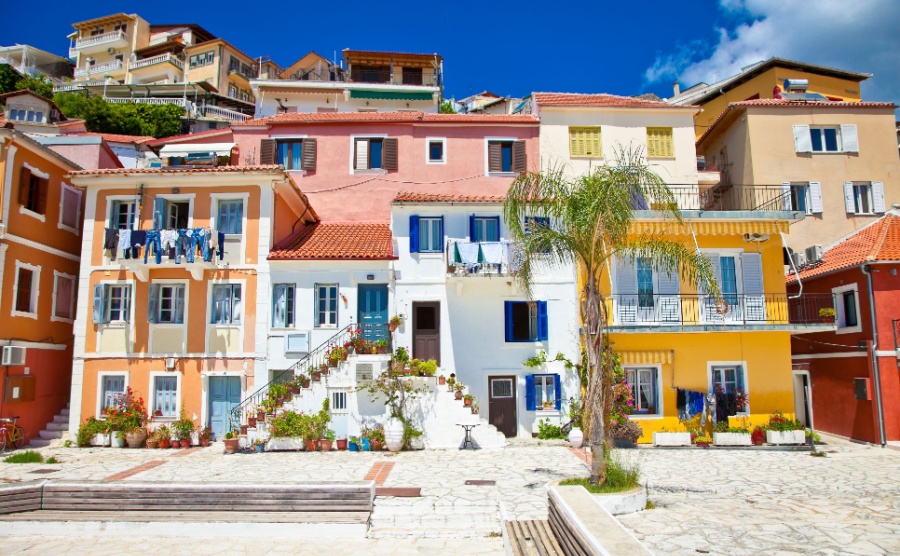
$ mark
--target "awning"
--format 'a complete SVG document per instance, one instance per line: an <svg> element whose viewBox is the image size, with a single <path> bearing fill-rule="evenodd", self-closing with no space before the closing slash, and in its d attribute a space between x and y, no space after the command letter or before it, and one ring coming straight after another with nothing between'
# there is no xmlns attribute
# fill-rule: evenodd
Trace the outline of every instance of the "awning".
<svg viewBox="0 0 900 556"><path fill-rule="evenodd" d="M159 153L161 157L185 157L191 155L216 153L217 156L227 156L231 154L231 150L237 145L234 143L209 143L205 144L178 144L166 145L162 147Z"/></svg>
<svg viewBox="0 0 900 556"><path fill-rule="evenodd" d="M673 357L673 351L668 350L664 351L628 351L618 352L622 360L622 364L629 365L652 364L671 364Z"/></svg>
<svg viewBox="0 0 900 556"><path fill-rule="evenodd" d="M351 90L351 99L367 99L390 100L405 100L409 101L424 100L433 100L433 92L404 92L382 91L358 90Z"/></svg>

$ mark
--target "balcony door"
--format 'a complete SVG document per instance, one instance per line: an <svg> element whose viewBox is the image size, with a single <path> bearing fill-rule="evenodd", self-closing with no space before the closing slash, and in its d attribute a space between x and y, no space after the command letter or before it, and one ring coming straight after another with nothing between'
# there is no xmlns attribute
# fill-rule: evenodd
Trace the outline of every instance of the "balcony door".
<svg viewBox="0 0 900 556"><path fill-rule="evenodd" d="M241 402L241 386L239 377L209 377L209 397L208 402L209 426L211 427L214 439L221 439L229 429L231 411Z"/></svg>
<svg viewBox="0 0 900 556"><path fill-rule="evenodd" d="M388 321L388 287L385 283L377 285L358 285L358 321L362 329L363 337L369 341L376 341L380 339L387 339L388 333L387 327Z"/></svg>
<svg viewBox="0 0 900 556"><path fill-rule="evenodd" d="M440 302L413 302L413 357L424 361L432 359L436 360L439 366L441 364L440 353Z"/></svg>

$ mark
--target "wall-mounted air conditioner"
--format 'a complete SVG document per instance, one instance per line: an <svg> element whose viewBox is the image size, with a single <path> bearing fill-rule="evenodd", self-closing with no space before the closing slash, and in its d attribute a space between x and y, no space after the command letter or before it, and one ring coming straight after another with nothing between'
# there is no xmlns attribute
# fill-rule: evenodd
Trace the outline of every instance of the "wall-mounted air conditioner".
<svg viewBox="0 0 900 556"><path fill-rule="evenodd" d="M823 258L824 252L822 245L814 245L806 248L805 253L806 258L809 264L820 262Z"/></svg>
<svg viewBox="0 0 900 556"><path fill-rule="evenodd" d="M798 269L806 265L807 260L805 253L801 252L796 252L791 254L792 259L793 261L793 265Z"/></svg>
<svg viewBox="0 0 900 556"><path fill-rule="evenodd" d="M2 351L2 360L0 363L5 366L21 366L25 364L26 356L26 348L19 346L3 346Z"/></svg>
<svg viewBox="0 0 900 556"><path fill-rule="evenodd" d="M285 335L285 352L291 354L308 353L310 348L310 331L304 331L302 332L293 332Z"/></svg>

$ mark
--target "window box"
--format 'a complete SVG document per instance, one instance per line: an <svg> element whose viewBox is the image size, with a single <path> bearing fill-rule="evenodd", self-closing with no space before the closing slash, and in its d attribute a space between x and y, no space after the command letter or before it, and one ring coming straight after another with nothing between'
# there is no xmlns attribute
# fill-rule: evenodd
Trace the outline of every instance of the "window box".
<svg viewBox="0 0 900 556"><path fill-rule="evenodd" d="M717 446L748 446L752 445L750 433L737 433L715 432L713 434L713 443Z"/></svg>
<svg viewBox="0 0 900 556"><path fill-rule="evenodd" d="M806 443L806 435L804 430L795 430L791 431L766 431L766 441L770 444L781 445L794 444L801 445Z"/></svg>
<svg viewBox="0 0 900 556"><path fill-rule="evenodd" d="M652 435L653 446L691 446L691 437L689 432L654 432Z"/></svg>

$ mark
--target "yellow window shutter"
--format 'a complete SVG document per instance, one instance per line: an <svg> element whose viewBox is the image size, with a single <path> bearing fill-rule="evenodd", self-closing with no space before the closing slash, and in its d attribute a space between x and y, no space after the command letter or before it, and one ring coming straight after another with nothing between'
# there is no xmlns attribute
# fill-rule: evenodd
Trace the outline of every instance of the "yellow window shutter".
<svg viewBox="0 0 900 556"><path fill-rule="evenodd" d="M588 128L569 127L570 149L570 156L575 157L601 157L601 132L600 127L586 127Z"/></svg>
<svg viewBox="0 0 900 556"><path fill-rule="evenodd" d="M647 156L653 158L671 158L674 156L672 128L647 128Z"/></svg>

